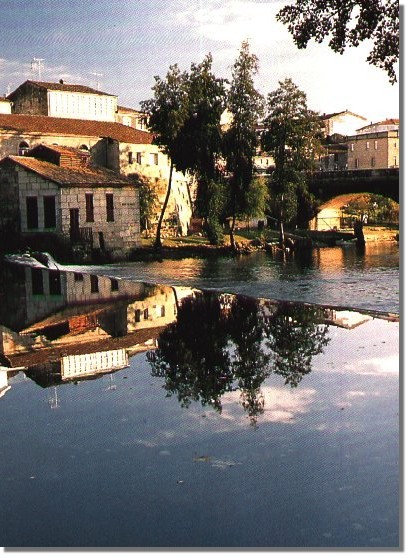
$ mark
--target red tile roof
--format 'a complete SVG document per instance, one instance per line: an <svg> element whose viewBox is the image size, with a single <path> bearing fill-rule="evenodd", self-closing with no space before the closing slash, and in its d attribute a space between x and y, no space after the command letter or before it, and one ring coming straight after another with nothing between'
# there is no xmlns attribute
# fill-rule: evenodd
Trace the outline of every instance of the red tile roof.
<svg viewBox="0 0 408 558"><path fill-rule="evenodd" d="M93 166L77 168L69 168L63 167L39 160L33 157L19 156L7 156L0 161L0 167L4 165L7 161L11 161L16 164L45 178L61 186L90 187L118 187L131 185L131 182L124 177L112 171L99 167Z"/></svg>
<svg viewBox="0 0 408 558"><path fill-rule="evenodd" d="M141 111L141 110L123 106L119 105L117 107L117 112L120 113L130 113L135 114L133 113L142 114L146 114Z"/></svg>
<svg viewBox="0 0 408 558"><path fill-rule="evenodd" d="M122 143L137 144L152 144L153 136L150 132L143 131L115 122L106 122L44 116L17 114L0 114L0 134L7 131L21 133L29 133L64 136L75 136L100 138L109 137Z"/></svg>
<svg viewBox="0 0 408 558"><path fill-rule="evenodd" d="M399 125L399 119L395 118L391 118L393 119L386 119L382 121L377 122L366 125L361 128L358 129L361 130L362 130L366 128L370 128L375 126L392 125Z"/></svg>
<svg viewBox="0 0 408 558"><path fill-rule="evenodd" d="M78 84L71 84L56 82L43 82L31 80L27 80L22 84L14 91L8 95L8 99L13 99L16 92L22 87L27 85L33 85L47 90L60 91L72 92L93 94L100 95L106 95L114 97L118 96L114 95L94 89L90 87Z"/></svg>

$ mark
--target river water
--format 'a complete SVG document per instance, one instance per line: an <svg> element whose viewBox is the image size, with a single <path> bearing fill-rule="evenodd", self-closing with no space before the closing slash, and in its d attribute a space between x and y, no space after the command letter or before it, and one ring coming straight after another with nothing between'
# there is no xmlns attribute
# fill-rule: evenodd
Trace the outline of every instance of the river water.
<svg viewBox="0 0 408 558"><path fill-rule="evenodd" d="M274 256L262 252L235 257L185 258L157 261L82 267L76 269L125 278L150 282L192 286L259 297L370 309L394 312L399 312L399 244L392 242L367 242L364 252L358 251L354 245L331 248L316 248L305 254L287 256L284 261L281 256Z"/></svg>
<svg viewBox="0 0 408 558"><path fill-rule="evenodd" d="M4 547L201 548L397 549L399 545L399 333L398 310L398 247L390 244L368 247L363 256L350 248L316 249L306 263L292 258L283 262L261 253L239 258L192 259L79 268L59 273L26 261L5 266L0 274L0 503L0 542ZM206 286L216 291L188 288L184 285ZM258 298L225 292L255 293ZM113 281L106 275L132 278ZM313 297L326 306L311 304Z"/></svg>

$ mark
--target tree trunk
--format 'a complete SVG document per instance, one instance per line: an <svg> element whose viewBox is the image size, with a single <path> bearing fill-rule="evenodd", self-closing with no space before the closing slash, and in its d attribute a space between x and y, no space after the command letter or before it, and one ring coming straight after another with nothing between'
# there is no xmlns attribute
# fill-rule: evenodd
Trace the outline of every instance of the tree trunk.
<svg viewBox="0 0 408 558"><path fill-rule="evenodd" d="M279 218L279 225L280 229L279 238L279 244L282 249L284 246L284 242L285 238L284 236L283 217L283 209L284 195L282 192L281 199L281 204Z"/></svg>
<svg viewBox="0 0 408 558"><path fill-rule="evenodd" d="M154 247L156 249L162 249L161 234L161 228L163 219L170 195L171 189L172 179L173 167L173 163L171 160L170 168L170 172L169 177L168 186L165 199L163 205L159 219L157 227L156 236Z"/></svg>
<svg viewBox="0 0 408 558"><path fill-rule="evenodd" d="M280 228L279 239L279 244L283 249L284 243L284 239L285 241L284 234L283 222L281 219L279 224Z"/></svg>
<svg viewBox="0 0 408 558"><path fill-rule="evenodd" d="M235 240L234 237L234 233L236 217L234 213L232 220L232 222L230 226L230 232L229 230L230 238L230 245L233 250L237 249L236 248Z"/></svg>

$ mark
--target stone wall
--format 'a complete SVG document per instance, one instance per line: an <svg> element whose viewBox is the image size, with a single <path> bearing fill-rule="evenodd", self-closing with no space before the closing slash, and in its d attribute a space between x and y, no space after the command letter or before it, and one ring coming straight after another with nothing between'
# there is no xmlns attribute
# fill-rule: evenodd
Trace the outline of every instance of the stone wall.
<svg viewBox="0 0 408 558"><path fill-rule="evenodd" d="M12 97L13 103L12 112L20 114L37 115L48 115L48 107L47 92L44 88L36 87L31 84L25 83L20 87L18 93Z"/></svg>
<svg viewBox="0 0 408 558"><path fill-rule="evenodd" d="M61 220L61 233L69 239L70 229L70 208L79 208L79 228L91 228L93 237L93 247L107 250L114 258L124 256L140 244L140 211L137 187L131 185L119 188L99 187L90 188L66 187L61 188L60 196ZM86 220L86 194L93 194L94 219L90 222ZM106 194L113 194L114 216L114 222L107 221L107 209ZM103 235L103 242L100 236Z"/></svg>

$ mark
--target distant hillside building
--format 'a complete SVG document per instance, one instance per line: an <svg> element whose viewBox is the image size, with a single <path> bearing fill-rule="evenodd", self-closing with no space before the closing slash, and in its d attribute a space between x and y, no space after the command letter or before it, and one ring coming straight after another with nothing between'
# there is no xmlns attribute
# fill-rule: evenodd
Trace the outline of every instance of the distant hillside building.
<svg viewBox="0 0 408 558"><path fill-rule="evenodd" d="M392 130L390 131L384 131L365 133L361 133L357 135L348 137L348 170L367 169L376 169L399 168L399 130Z"/></svg>
<svg viewBox="0 0 408 558"><path fill-rule="evenodd" d="M376 123L371 123L356 130L356 134L374 133L379 132L390 131L394 131L399 130L399 119L394 118L392 119L388 119L380 121Z"/></svg>
<svg viewBox="0 0 408 558"><path fill-rule="evenodd" d="M128 107L118 106L115 119L118 123L135 128L136 129L144 131L148 131L145 113Z"/></svg>
<svg viewBox="0 0 408 558"><path fill-rule="evenodd" d="M346 110L339 112L327 114L325 113L319 116L322 124L322 130L325 136L331 136L334 134L338 134L343 136L354 135L358 131L356 130L369 123L368 119L362 116L352 112L347 109Z"/></svg>
<svg viewBox="0 0 408 558"><path fill-rule="evenodd" d="M6 98L13 103L12 110L14 114L38 115L54 117L83 119L110 122L114 122L117 109L117 96L102 92L83 85L67 84L62 80L58 83L33 81L27 80Z"/></svg>

